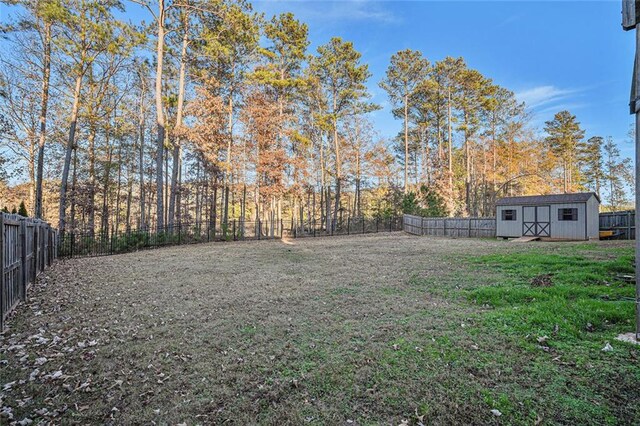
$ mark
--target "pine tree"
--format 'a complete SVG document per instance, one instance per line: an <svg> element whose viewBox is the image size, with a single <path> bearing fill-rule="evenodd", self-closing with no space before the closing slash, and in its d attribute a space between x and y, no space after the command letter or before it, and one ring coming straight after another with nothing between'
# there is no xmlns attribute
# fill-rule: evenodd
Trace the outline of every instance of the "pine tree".
<svg viewBox="0 0 640 426"><path fill-rule="evenodd" d="M417 89L427 77L430 65L428 61L423 57L421 52L408 49L395 53L391 58L390 64L386 72L386 78L379 84L387 93L394 107L394 117L404 119L404 189L405 195L408 191L409 146L409 117L410 101L412 101Z"/></svg>
<svg viewBox="0 0 640 426"><path fill-rule="evenodd" d="M580 155L580 161L582 164L582 170L584 181L587 187L591 189L601 198L601 189L602 183L605 177L604 165L602 151L604 140L601 136L595 136L588 139L582 148Z"/></svg>
<svg viewBox="0 0 640 426"><path fill-rule="evenodd" d="M280 126L276 136L276 141L280 149L287 149L291 153L286 165L291 168L293 183L290 193L293 197L292 216L292 222L297 224L299 215L302 219L298 206L301 201L301 184L300 180L303 170L303 162L299 158L302 143L305 139L298 130L299 124L295 119L299 118L294 112L294 101L300 98L300 94L305 82L302 72L303 63L307 56L308 38L308 26L295 19L293 13L286 13L274 17L264 25L264 31L269 43L268 47L259 49L264 61L254 72L250 78L264 86L268 95L277 106L277 112ZM283 192L272 195L278 197L278 206L281 206ZM281 208L278 208L278 215L277 220L281 220ZM262 102L266 100L258 97ZM255 116L255 111L250 114Z"/></svg>
<svg viewBox="0 0 640 426"><path fill-rule="evenodd" d="M98 60L106 54L113 56L120 52L125 53L133 48L131 40L135 38L132 28L120 21L115 20L113 14L116 9L122 10L122 4L116 0L92 1L65 0L66 12L65 18L61 23L62 27L61 32L65 37L58 37L55 41L57 50L61 52L67 61L65 70L73 81L72 95L73 99L69 121L68 135L65 151L60 190L59 213L59 232L64 232L66 228L66 215L68 183L72 154L76 147L76 139L79 114L82 102L82 91L87 75Z"/></svg>
<svg viewBox="0 0 640 426"><path fill-rule="evenodd" d="M545 139L551 151L557 155L562 161L563 183L563 189L565 193L574 191L574 178L576 178L578 156L585 133L580 127L580 123L576 120L576 116L571 114L569 111L564 110L555 114L554 119L550 121L545 122L545 131L548 135Z"/></svg>
<svg viewBox="0 0 640 426"><path fill-rule="evenodd" d="M609 205L614 211L621 208L627 201L626 187L625 186L626 181L625 177L632 174L632 166L629 158L620 159L620 152L612 137L607 137L604 147L604 180L607 184Z"/></svg>
<svg viewBox="0 0 640 426"><path fill-rule="evenodd" d="M25 205L24 201L21 201L20 206L19 204L18 214L24 217L28 217L29 215Z"/></svg>
<svg viewBox="0 0 640 426"><path fill-rule="evenodd" d="M312 73L317 79L327 100L328 113L324 119L329 125L332 135L334 152L336 189L335 194L335 206L333 212L333 223L335 224L340 206L340 200L343 177L342 162L339 137L339 127L347 114L365 113L378 107L367 101L369 94L365 83L371 75L367 65L360 63L361 55L354 47L352 42L346 42L338 37L333 37L328 43L318 48L318 56L313 58L310 65Z"/></svg>

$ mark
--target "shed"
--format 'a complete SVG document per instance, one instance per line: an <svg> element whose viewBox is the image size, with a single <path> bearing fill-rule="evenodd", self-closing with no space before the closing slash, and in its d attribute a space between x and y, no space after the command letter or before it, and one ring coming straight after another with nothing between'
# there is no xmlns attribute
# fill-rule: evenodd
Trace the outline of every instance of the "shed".
<svg viewBox="0 0 640 426"><path fill-rule="evenodd" d="M496 201L496 235L503 238L512 237L516 238L524 236L535 237L544 237L556 239L585 240L599 238L599 210L600 200L596 194L592 192L576 193L545 195L506 197Z"/></svg>

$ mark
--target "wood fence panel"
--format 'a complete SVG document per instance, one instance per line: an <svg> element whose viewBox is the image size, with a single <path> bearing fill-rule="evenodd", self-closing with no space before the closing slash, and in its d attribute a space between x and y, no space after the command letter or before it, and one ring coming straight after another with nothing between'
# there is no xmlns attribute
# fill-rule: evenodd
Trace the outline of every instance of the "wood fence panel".
<svg viewBox="0 0 640 426"><path fill-rule="evenodd" d="M599 227L601 231L614 231L614 235L613 238L620 239L635 239L635 211L619 211L617 212L607 212L599 214Z"/></svg>
<svg viewBox="0 0 640 426"><path fill-rule="evenodd" d="M46 223L40 220L25 218L18 215L11 215L0 212L0 331L4 329L6 318L19 302L26 299L28 290L39 274L52 265L57 253L57 232Z"/></svg>
<svg viewBox="0 0 640 426"><path fill-rule="evenodd" d="M423 230L422 220L424 219L418 216L408 215L404 215L403 224L404 222L404 230L407 232L418 235L422 235L422 228Z"/></svg>
<svg viewBox="0 0 640 426"><path fill-rule="evenodd" d="M446 237L461 238L488 238L496 236L496 218L421 218L417 216L409 215L404 215L403 219L404 231L416 235L422 235Z"/></svg>

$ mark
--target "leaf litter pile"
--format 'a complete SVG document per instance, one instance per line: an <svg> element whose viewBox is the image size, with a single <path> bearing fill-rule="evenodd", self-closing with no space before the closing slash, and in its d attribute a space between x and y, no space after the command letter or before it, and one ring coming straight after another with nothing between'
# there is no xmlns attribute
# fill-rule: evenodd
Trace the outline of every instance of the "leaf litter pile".
<svg viewBox="0 0 640 426"><path fill-rule="evenodd" d="M485 389L508 387L519 381L525 390L530 382L499 362L517 365L518 350L495 334L484 341L477 337L477 310L460 298L452 301L429 283L442 279L443 287L458 289L459 255L506 249L496 241L431 239L395 234L385 235L297 240L291 245L272 241L184 246L117 256L60 261L37 281L26 303L19 305L0 341L0 424L218 424L228 422L280 424L358 424L382 421L395 424L460 423L491 423L509 416L509 410L491 403ZM491 354L498 347L515 355L506 362ZM479 354L488 354L489 364L474 365Z"/></svg>

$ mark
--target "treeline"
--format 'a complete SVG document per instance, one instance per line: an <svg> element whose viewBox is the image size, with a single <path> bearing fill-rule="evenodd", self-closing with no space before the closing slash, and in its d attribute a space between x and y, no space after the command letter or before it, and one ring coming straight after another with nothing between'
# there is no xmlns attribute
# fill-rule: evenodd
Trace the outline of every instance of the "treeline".
<svg viewBox="0 0 640 426"><path fill-rule="evenodd" d="M547 138L535 136L525 107L512 93L466 65L462 58L447 58L431 64L419 51L405 50L395 54L380 85L388 94L396 116L403 124L397 138L386 142L375 132L371 114L381 107L372 102L367 86L373 83L371 72L353 43L334 37L310 53L307 26L288 13L268 18L255 12L248 2L217 0L131 0L3 0L16 13L12 21L2 27L4 55L0 65L0 141L10 154L0 159L0 204L16 204L24 197L30 214L58 223L60 230L81 229L100 231L167 227L179 222L226 223L229 219L286 222L295 227L313 224L331 229L346 216L390 217L412 206L441 214L486 216L492 214L497 196L579 190L587 187L610 194L621 205L626 199L624 176L629 167L612 142L595 137L586 141L573 115L562 111L545 127ZM145 15L143 23L127 22L122 18L132 10ZM11 177L26 184L8 187Z"/></svg>

